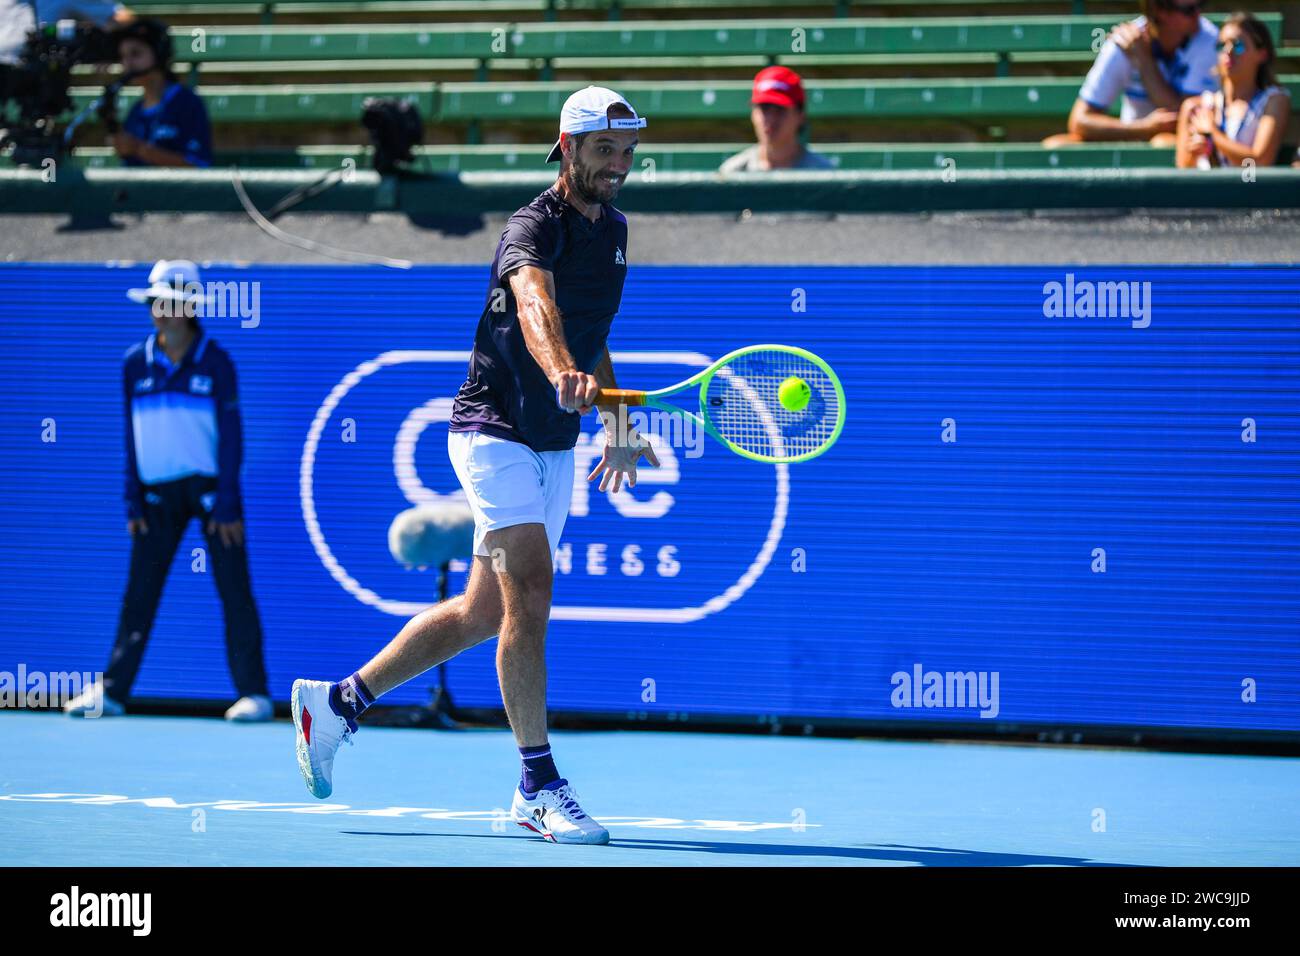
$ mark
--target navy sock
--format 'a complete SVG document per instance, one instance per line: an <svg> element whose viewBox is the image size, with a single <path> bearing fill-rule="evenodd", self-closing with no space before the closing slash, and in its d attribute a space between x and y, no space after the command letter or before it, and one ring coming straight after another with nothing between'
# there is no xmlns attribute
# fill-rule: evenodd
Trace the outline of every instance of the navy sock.
<svg viewBox="0 0 1300 956"><path fill-rule="evenodd" d="M329 694L329 703L332 710L347 721L350 729L356 731L356 720L376 699L366 686L357 672L342 681L331 686Z"/></svg>
<svg viewBox="0 0 1300 956"><path fill-rule="evenodd" d="M533 793L560 779L553 760L549 743L536 747L521 747L522 771L520 789L526 793Z"/></svg>

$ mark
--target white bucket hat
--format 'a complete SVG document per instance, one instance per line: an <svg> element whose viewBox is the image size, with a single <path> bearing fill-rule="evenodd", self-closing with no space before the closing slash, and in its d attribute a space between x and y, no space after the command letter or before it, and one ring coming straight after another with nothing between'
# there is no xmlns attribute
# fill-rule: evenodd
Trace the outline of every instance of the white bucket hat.
<svg viewBox="0 0 1300 956"><path fill-rule="evenodd" d="M562 108L560 123L560 133L576 134L606 129L633 129L646 127L647 123L620 94L603 87L589 86L570 95ZM619 103L632 113L632 117L610 119L607 115L608 107ZM556 142L546 159L547 164L561 159L560 137Z"/></svg>
<svg viewBox="0 0 1300 956"><path fill-rule="evenodd" d="M127 290L127 297L135 302L145 303L157 298L174 301L208 303L209 299L201 282L200 273L196 264L188 260L158 260L149 274L150 287L146 288L135 288Z"/></svg>

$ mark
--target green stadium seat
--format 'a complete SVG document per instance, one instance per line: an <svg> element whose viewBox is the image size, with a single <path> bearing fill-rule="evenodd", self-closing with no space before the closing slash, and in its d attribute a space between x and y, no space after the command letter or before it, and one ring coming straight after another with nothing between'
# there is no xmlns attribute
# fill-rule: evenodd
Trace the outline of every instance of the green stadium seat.
<svg viewBox="0 0 1300 956"><path fill-rule="evenodd" d="M442 25L374 24L362 27L323 25L262 27L258 26L215 26L202 28L204 33L196 40L187 28L172 28L176 62L266 61L362 59L385 58L454 58L473 57L486 60L505 53L507 28L500 23Z"/></svg>
<svg viewBox="0 0 1300 956"><path fill-rule="evenodd" d="M1114 25L1114 17L1003 17L902 19L774 20L607 23L497 23L252 26L209 26L198 43L190 28L173 28L177 62L263 61L467 57L498 59L575 57L618 58L749 56L784 57L795 64L802 55L928 55L939 57L957 53L1005 54L1055 52L1090 58L1094 36ZM1277 37L1281 33L1281 13L1259 15Z"/></svg>
<svg viewBox="0 0 1300 956"><path fill-rule="evenodd" d="M1081 84L1078 79L1047 78L1039 80L966 79L906 80L820 80L806 84L809 109L820 118L845 117L1033 116L1066 115ZM485 83L440 83L438 120L446 122L467 122L471 120L554 120L574 85L570 83ZM687 120L747 116L752 85L747 81L678 81L656 82L632 81L620 83L620 91L647 116Z"/></svg>
<svg viewBox="0 0 1300 956"><path fill-rule="evenodd" d="M701 57L558 57L549 61L550 71L568 71L587 75L612 74L606 82L617 83L619 74L629 70L658 70L681 73L703 70L732 71L742 75L760 69L772 60L800 69L808 76L811 68L844 68L860 70L865 79L880 70L895 71L931 68L951 71L960 68L974 76L1008 75L1012 66L1086 69L1094 57L1090 50L1076 51L1026 52L1006 55L991 53L951 53L940 55L917 53L804 55L785 57L739 56ZM483 78L483 60L475 58L380 59L212 61L201 69L205 77L271 77L301 75L316 80L326 74L332 81L349 82L349 75L390 74L452 79L458 73ZM535 59L493 59L491 68L498 73L546 74L545 65ZM1300 66L1300 47L1284 47L1278 50L1278 63L1288 71ZM74 76L99 76L102 70L92 66L78 66L73 69ZM197 62L190 67L191 78L200 72Z"/></svg>
<svg viewBox="0 0 1300 956"><path fill-rule="evenodd" d="M359 118L362 101L369 96L394 97L414 101L427 122L456 124L484 120L553 122L573 87L572 82L335 84L198 87L214 122L290 122L349 121ZM807 84L809 107L818 117L922 119L943 117L996 118L1065 116L1075 100L1081 78L991 78L978 80L945 78L928 80L818 80ZM678 120L712 120L747 116L751 85L745 81L681 81L661 82L633 81L620 84L620 91L649 117ZM98 94L98 88L77 87L72 90L75 108L82 108ZM1282 76L1294 99L1300 102L1300 76ZM123 109L132 102L133 96L122 97Z"/></svg>
<svg viewBox="0 0 1300 956"><path fill-rule="evenodd" d="M339 84L246 86L212 86L199 88L212 121L216 123L252 122L257 123L275 123L339 121L359 121L363 101L370 96L389 97L414 102L424 118L435 116L436 85L432 83L357 84ZM82 87L70 90L75 108L79 110L97 96L99 91ZM119 99L123 113L134 102L135 96L125 96Z"/></svg>
<svg viewBox="0 0 1300 956"><path fill-rule="evenodd" d="M1087 144L1060 150L1044 150L1036 144L818 144L817 149L844 170L912 170L942 168L950 158L963 169L1144 168L1167 168L1173 165L1173 151L1139 144ZM535 171L545 168L542 161L551 143L530 145L428 146L416 149L418 170L438 172ZM217 152L216 165L236 164L244 168L337 168L350 159L359 168L370 167L370 149L359 146L306 146L291 150ZM637 169L645 169L645 160L654 160L656 172L699 172L716 170L722 161L750 144L646 144L637 151ZM114 168L120 164L110 148L94 147L78 149L75 159L83 165L95 168Z"/></svg>
<svg viewBox="0 0 1300 956"><path fill-rule="evenodd" d="M1113 16L1080 17L989 17L894 19L695 21L612 24L516 24L510 34L510 55L543 57L568 56L685 56L826 54L943 54L963 52L1010 53L1021 51L1091 51L1095 31L1107 32L1116 23ZM1281 14L1270 14L1263 18L1275 35L1280 34Z"/></svg>
<svg viewBox="0 0 1300 956"><path fill-rule="evenodd" d="M498 12L502 14L528 14L544 16L564 0L285 0L281 3L274 0L137 0L129 6L140 14L159 17L200 17L210 15L240 15L272 19L276 13L289 14L365 15L382 13L460 15L480 15L486 12Z"/></svg>
<svg viewBox="0 0 1300 956"><path fill-rule="evenodd" d="M240 15L270 22L276 14L337 16L346 14L362 17L381 14L478 15L488 11L554 20L558 14L590 14L589 19L621 20L623 10L677 16L687 12L745 8L761 8L774 11L807 7L833 10L836 17L850 16L855 10L930 10L937 6L943 7L1054 8L1061 13L1083 14L1088 10L1123 8L1126 4L1112 0L977 0L833 0L138 0L131 6L145 14L163 17L201 17L205 15Z"/></svg>

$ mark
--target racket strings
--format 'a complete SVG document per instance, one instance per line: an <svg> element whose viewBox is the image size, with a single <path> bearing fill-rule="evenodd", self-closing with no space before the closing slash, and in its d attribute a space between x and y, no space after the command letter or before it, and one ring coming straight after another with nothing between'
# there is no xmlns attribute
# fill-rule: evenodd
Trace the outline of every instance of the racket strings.
<svg viewBox="0 0 1300 956"><path fill-rule="evenodd" d="M840 413L838 394L832 379L819 365L803 356L776 350L764 350L743 355L719 369L709 383L705 405L710 420L721 436L749 452L778 459L789 459L816 452L831 440ZM791 412L780 403L779 388L790 377L802 379L810 388L809 402L801 409Z"/></svg>

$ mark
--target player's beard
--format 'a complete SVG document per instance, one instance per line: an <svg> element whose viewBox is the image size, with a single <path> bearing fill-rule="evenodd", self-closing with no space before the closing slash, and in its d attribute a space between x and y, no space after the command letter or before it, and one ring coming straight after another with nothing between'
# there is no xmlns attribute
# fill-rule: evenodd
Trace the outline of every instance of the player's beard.
<svg viewBox="0 0 1300 956"><path fill-rule="evenodd" d="M572 168L570 181L574 189L586 204L600 204L613 199L618 194L618 186L613 187L611 194L607 197L600 195L601 186L593 169L576 157Z"/></svg>

